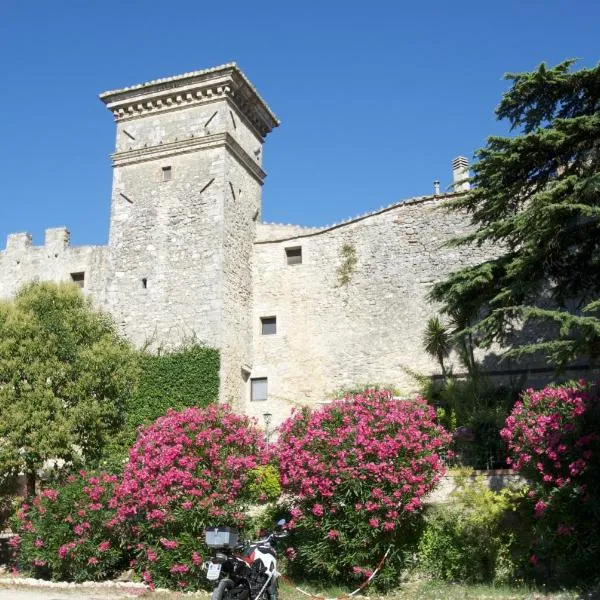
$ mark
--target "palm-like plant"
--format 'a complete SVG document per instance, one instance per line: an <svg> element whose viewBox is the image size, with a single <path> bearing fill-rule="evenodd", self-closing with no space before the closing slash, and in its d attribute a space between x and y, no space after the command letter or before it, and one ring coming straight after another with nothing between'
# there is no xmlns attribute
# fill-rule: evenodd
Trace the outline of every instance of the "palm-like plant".
<svg viewBox="0 0 600 600"><path fill-rule="evenodd" d="M452 341L452 337L447 327L443 325L437 316L428 319L426 326L423 339L424 350L431 356L437 360L440 365L442 371L442 375L446 377L447 373L444 361L449 355L453 346Z"/></svg>

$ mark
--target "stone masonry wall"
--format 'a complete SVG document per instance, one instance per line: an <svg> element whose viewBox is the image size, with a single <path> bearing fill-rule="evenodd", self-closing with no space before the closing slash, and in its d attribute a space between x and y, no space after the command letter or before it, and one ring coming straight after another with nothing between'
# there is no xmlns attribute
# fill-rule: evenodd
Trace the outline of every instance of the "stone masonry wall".
<svg viewBox="0 0 600 600"><path fill-rule="evenodd" d="M5 249L0 251L0 297L11 297L25 284L35 280L61 282L72 281L71 273L84 273L84 291L89 294L101 304L106 278L106 247L96 246L87 246L71 247L69 241L69 232L64 228L46 229L44 245L34 246L30 235L26 233L10 234Z"/></svg>
<svg viewBox="0 0 600 600"><path fill-rule="evenodd" d="M436 312L425 298L433 283L459 266L485 258L486 250L469 248L440 248L445 241L466 231L468 220L464 215L443 211L440 199L429 198L402 203L368 216L312 234L273 241L257 242L254 247L254 309L253 313L254 351L252 377L268 377L268 400L261 402L247 401L247 412L258 417L265 412L272 412L275 423L285 417L293 405L326 401L328 394L343 387L363 383L387 383L399 386L402 393L413 391L416 385L404 367L426 374L438 372L437 364L422 349L422 336L427 319ZM344 260L340 252L345 243L354 248L357 262L347 284L340 285L338 272ZM277 331L276 335L261 335L261 316L277 316ZM302 265L287 265L285 247L302 247Z"/></svg>

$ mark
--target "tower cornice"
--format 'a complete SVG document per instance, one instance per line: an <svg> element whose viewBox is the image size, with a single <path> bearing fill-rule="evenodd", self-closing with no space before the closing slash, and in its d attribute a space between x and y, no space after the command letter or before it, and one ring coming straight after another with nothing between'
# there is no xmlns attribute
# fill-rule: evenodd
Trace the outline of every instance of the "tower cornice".
<svg viewBox="0 0 600 600"><path fill-rule="evenodd" d="M278 119L248 79L235 63L228 63L221 66L156 80L120 89L104 92L99 96L102 101L113 114L116 121L123 121L151 114L169 111L191 105L212 102L221 98L227 98L234 103L261 136L266 136L271 130L279 125Z"/></svg>
<svg viewBox="0 0 600 600"><path fill-rule="evenodd" d="M198 138L190 138L156 146L133 149L115 153L111 155L114 167L119 167L135 163L143 162L185 153L195 152L204 149L225 146L230 152L236 156L244 168L262 185L266 174L258 164L252 159L238 142L227 131Z"/></svg>

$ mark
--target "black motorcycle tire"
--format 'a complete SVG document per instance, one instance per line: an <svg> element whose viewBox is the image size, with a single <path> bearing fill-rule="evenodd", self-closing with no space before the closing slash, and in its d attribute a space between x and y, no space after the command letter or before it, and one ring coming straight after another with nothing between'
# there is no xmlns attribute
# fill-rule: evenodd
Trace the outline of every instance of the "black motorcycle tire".
<svg viewBox="0 0 600 600"><path fill-rule="evenodd" d="M267 591L267 596L268 600L278 600L278 580L276 579L275 578L274 585L269 585L266 591Z"/></svg>
<svg viewBox="0 0 600 600"><path fill-rule="evenodd" d="M214 589L212 593L211 600L228 600L229 596L229 592L234 588L234 582L230 579L222 579Z"/></svg>

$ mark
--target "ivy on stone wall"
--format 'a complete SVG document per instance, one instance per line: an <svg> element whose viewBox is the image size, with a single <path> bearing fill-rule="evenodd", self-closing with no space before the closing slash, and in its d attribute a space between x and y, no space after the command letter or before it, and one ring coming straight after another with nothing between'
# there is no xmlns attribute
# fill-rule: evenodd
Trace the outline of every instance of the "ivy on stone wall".
<svg viewBox="0 0 600 600"><path fill-rule="evenodd" d="M348 284L355 269L357 262L356 246L350 243L344 243L339 252L340 257L342 261L336 272L338 281L338 288Z"/></svg>
<svg viewBox="0 0 600 600"><path fill-rule="evenodd" d="M106 451L104 468L114 463L120 463L135 440L137 427L151 423L171 408L178 411L191 406L203 407L218 401L220 359L218 350L197 344L191 344L175 350L156 354L143 353L140 358L140 377L136 391L125 405L125 427Z"/></svg>

